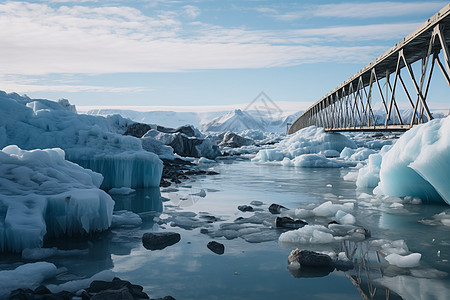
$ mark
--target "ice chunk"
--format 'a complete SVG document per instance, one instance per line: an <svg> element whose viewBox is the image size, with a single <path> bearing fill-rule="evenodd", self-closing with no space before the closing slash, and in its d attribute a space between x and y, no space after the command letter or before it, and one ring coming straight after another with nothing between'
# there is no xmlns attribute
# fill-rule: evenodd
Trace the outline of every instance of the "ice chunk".
<svg viewBox="0 0 450 300"><path fill-rule="evenodd" d="M253 160L258 162L277 161L281 161L286 157L293 160L294 158L304 154L316 154L322 151L333 150L340 153L345 147L356 148L355 143L345 136L338 133L326 133L323 128L311 126L300 130L289 136L284 140L277 144L277 146L273 149L266 149L260 150Z"/></svg>
<svg viewBox="0 0 450 300"><path fill-rule="evenodd" d="M109 194L122 195L128 195L133 193L137 190L126 187L121 187L123 188L113 188L108 191Z"/></svg>
<svg viewBox="0 0 450 300"><path fill-rule="evenodd" d="M419 253L414 253L407 255L403 256L395 253L393 253L389 255L384 258L391 264L401 268L410 268L418 266L421 258L421 254Z"/></svg>
<svg viewBox="0 0 450 300"><path fill-rule="evenodd" d="M442 198L450 205L450 186L448 180L450 176L450 116L442 119L436 119L420 125L415 126L401 136L388 152L383 155L380 172L380 182L375 192L393 196L417 196L424 200L433 201L441 201Z"/></svg>
<svg viewBox="0 0 450 300"><path fill-rule="evenodd" d="M325 244L334 242L335 240L333 236L332 231L325 227L321 225L306 225L301 228L296 230L292 230L281 234L279 238L279 242L283 243L306 244Z"/></svg>
<svg viewBox="0 0 450 300"><path fill-rule="evenodd" d="M174 153L173 148L164 144L160 141L153 138L149 136L141 138L142 144L143 149L147 151L152 152L158 155L160 159L164 159L173 160L174 158Z"/></svg>
<svg viewBox="0 0 450 300"><path fill-rule="evenodd" d="M6 270L0 271L0 299L7 299L11 291L20 288L28 288L35 289L45 280L56 276L58 272L56 267L54 264L46 262L36 262L22 265L13 270Z"/></svg>
<svg viewBox="0 0 450 300"><path fill-rule="evenodd" d="M338 210L335 215L336 221L342 224L354 224L356 221L355 217L351 214L343 211L342 210Z"/></svg>
<svg viewBox="0 0 450 300"><path fill-rule="evenodd" d="M101 175L85 169L64 159L64 152L60 149L49 149L28 151L22 150L16 146L8 146L0 152L0 250L5 251L12 251L19 252L25 248L38 248L42 246L44 235L51 237L105 230L110 227L114 202L108 194L98 188L101 183Z"/></svg>
<svg viewBox="0 0 450 300"><path fill-rule="evenodd" d="M326 201L311 211L317 216L323 217L332 216L336 214L338 210L341 210L347 212L352 211L354 208L354 203L334 204L330 201Z"/></svg>
<svg viewBox="0 0 450 300"><path fill-rule="evenodd" d="M142 224L142 220L140 216L130 211L122 210L120 211L115 211L113 214L111 227L131 226L137 226L141 224Z"/></svg>
<svg viewBox="0 0 450 300"><path fill-rule="evenodd" d="M369 155L377 153L374 150L366 148L360 148L354 149L346 147L345 147L340 154L340 158L353 161L365 161L369 156Z"/></svg>
<svg viewBox="0 0 450 300"><path fill-rule="evenodd" d="M329 158L318 154L303 154L296 157L292 160L294 166L298 167L311 168L334 168L347 167L354 166L355 164L341 160Z"/></svg>

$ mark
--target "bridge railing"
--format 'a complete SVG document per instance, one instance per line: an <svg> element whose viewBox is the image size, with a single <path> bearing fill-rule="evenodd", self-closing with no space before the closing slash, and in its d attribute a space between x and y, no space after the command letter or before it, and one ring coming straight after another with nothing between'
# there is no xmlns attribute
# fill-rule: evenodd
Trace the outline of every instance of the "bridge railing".
<svg viewBox="0 0 450 300"><path fill-rule="evenodd" d="M311 106L290 126L288 133L290 134L312 125L323 127L328 131L406 130L417 124L429 121L433 118L427 103L433 73L438 67L450 87L450 54L449 50L450 38L450 3L442 9L413 32L399 42L393 47ZM402 71L407 74L402 76Z"/></svg>

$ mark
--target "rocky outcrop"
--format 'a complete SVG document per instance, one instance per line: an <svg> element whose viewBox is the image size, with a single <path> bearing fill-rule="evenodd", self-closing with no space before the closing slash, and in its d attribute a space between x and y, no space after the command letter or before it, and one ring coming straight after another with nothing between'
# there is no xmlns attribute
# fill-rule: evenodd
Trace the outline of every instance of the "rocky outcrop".
<svg viewBox="0 0 450 300"><path fill-rule="evenodd" d="M304 267L323 268L328 268L332 267L333 262L329 255L307 250L300 250L297 248L291 252L288 258L288 263L297 262Z"/></svg>
<svg viewBox="0 0 450 300"><path fill-rule="evenodd" d="M239 148L239 147L252 145L253 144L253 140L243 137L230 131L226 131L228 132L219 133L221 134L214 136L215 141L217 142L219 147Z"/></svg>
<svg viewBox="0 0 450 300"><path fill-rule="evenodd" d="M124 134L125 135L130 135L135 137L140 138L147 132L152 129L150 125L142 123L134 123L130 125L129 125L126 130Z"/></svg>
<svg viewBox="0 0 450 300"><path fill-rule="evenodd" d="M149 297L143 290L143 286L132 284L128 281L116 277L111 281L101 281L97 280L92 282L89 287L81 291L74 293L66 291L62 291L57 293L52 293L49 289L44 286L40 286L34 290L28 289L18 289L13 291L10 295L9 299L43 299L66 300L73 299L77 297L81 299L104 300L120 300L149 299ZM170 295L160 299L174 299Z"/></svg>

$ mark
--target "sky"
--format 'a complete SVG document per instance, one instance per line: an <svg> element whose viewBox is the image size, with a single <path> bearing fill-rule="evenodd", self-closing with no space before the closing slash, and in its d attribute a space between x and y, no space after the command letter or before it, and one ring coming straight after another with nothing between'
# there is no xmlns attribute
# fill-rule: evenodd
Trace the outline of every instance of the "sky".
<svg viewBox="0 0 450 300"><path fill-rule="evenodd" d="M200 106L237 106L252 102L260 92L265 92L271 100L304 109L319 99L391 47L446 5L446 1L333 1L197 0L193 1L173 0L140 0L130 1L108 0L59 0L37 1L0 1L0 90L25 94L33 98L59 99L64 97L77 106L158 106L163 107Z"/></svg>

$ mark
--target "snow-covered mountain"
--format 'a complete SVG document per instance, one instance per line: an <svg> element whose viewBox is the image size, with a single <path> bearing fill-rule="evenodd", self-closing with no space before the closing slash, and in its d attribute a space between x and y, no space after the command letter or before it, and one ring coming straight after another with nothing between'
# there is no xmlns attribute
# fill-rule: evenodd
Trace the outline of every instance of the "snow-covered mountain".
<svg viewBox="0 0 450 300"><path fill-rule="evenodd" d="M240 132L251 129L266 132L277 132L282 133L287 132L288 127L302 112L298 112L292 115L286 116L279 116L275 117L268 114L264 115L259 112L251 111L243 111L239 109L235 110L201 125L200 129L205 132L224 132L229 131L236 132Z"/></svg>

